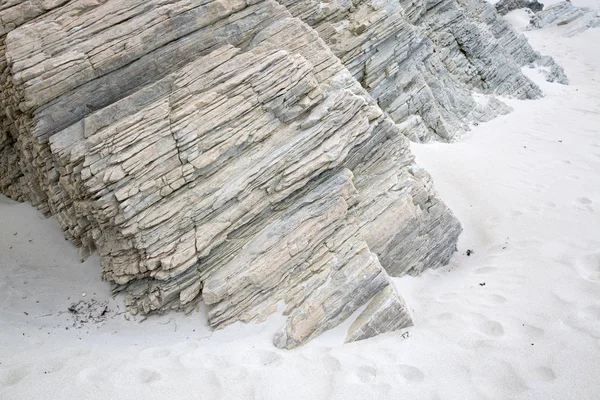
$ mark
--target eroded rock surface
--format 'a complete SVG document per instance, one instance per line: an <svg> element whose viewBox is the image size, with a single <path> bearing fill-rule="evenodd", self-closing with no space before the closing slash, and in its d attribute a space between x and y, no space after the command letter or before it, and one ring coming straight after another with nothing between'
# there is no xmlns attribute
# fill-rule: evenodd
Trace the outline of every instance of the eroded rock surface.
<svg viewBox="0 0 600 400"><path fill-rule="evenodd" d="M511 11L519 9L528 9L534 12L538 12L543 10L544 5L536 0L501 0L494 4L494 5L499 14L503 16Z"/></svg>
<svg viewBox="0 0 600 400"><path fill-rule="evenodd" d="M551 58L542 56L531 48L524 36L515 32L497 13L493 6L483 0L444 0L431 2L423 0L366 0L358 1L280 0L292 13L312 25L353 75L396 123L418 116L423 126L412 131L411 139L421 141L436 140L451 141L468 129L469 123L486 121L510 111L509 107L490 95L483 102L474 95L474 91L491 95L496 94L524 99L535 99L542 95L541 89L520 72L523 65L538 64L547 67L549 80L564 83L568 82L563 70Z"/></svg>
<svg viewBox="0 0 600 400"><path fill-rule="evenodd" d="M530 29L535 29L550 26L566 26L564 36L571 37L590 28L600 27L600 11L591 9L586 7L579 7L575 6L568 0L563 2L554 4L539 12L532 16L530 23Z"/></svg>
<svg viewBox="0 0 600 400"><path fill-rule="evenodd" d="M128 312L141 313L193 310L200 299L207 303L209 323L217 329L237 321L263 321L283 302L288 321L273 340L278 347L293 348L335 326L366 305L347 335L350 341L410 326L410 314L388 278L446 264L454 251L461 226L435 192L429 175L415 164L407 140L451 139L473 121L484 121L508 109L488 92L534 99L542 92L520 72L521 64L544 61L559 81L564 75L551 59L540 57L482 1L445 1L435 4L383 1L336 2L231 0L13 0L0 5L0 65L2 76L0 151L0 189L13 199L30 202L47 215L55 215L69 240L79 247L82 260L95 250L99 253L104 277L126 294Z"/></svg>
<svg viewBox="0 0 600 400"><path fill-rule="evenodd" d="M383 265L395 276L445 264L454 250L461 226L433 191L429 176L416 166L408 150L409 123L398 126L389 119L314 31L275 1L114 1L94 2L21 2L3 10L2 21L16 21L5 26L2 104L5 111L2 154L4 171L1 190L14 198L29 201L46 214L56 215L68 238L80 247L82 258L97 249L105 277L127 293L128 311L146 313L193 309L200 298L209 306L209 323L217 328L238 321L263 321L283 300L288 321L274 341L280 347L292 348L338 324L375 297L398 300ZM406 316L406 310L390 309L388 315Z"/></svg>

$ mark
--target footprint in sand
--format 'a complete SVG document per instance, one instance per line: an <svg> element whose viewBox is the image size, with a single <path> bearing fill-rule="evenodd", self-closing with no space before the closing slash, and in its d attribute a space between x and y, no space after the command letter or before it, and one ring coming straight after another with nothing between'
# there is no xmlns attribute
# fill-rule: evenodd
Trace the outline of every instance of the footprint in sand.
<svg viewBox="0 0 600 400"><path fill-rule="evenodd" d="M245 379L248 378L249 374L249 370L247 367L241 366L233 366L235 367L230 367L221 371L222 375L227 377L227 379L231 380L240 381Z"/></svg>
<svg viewBox="0 0 600 400"><path fill-rule="evenodd" d="M589 305L583 309L583 316L588 318L591 320L596 321L600 321L600 306L596 305Z"/></svg>
<svg viewBox="0 0 600 400"><path fill-rule="evenodd" d="M586 255L582 257L576 262L576 266L581 277L587 280L596 282L600 282L600 252L594 252Z"/></svg>
<svg viewBox="0 0 600 400"><path fill-rule="evenodd" d="M550 382L555 380L556 376L552 368L545 366L539 366L541 367L537 367L534 371L535 376L540 380L546 382Z"/></svg>
<svg viewBox="0 0 600 400"><path fill-rule="evenodd" d="M483 333L488 336L495 337L499 337L504 336L505 331L503 325L498 322L489 320L483 323L479 328L479 330Z"/></svg>
<svg viewBox="0 0 600 400"><path fill-rule="evenodd" d="M138 382L143 383L150 383L158 381L162 379L162 377L160 373L154 370L153 370L146 368L142 368L135 372L135 376Z"/></svg>
<svg viewBox="0 0 600 400"><path fill-rule="evenodd" d="M547 186L539 184L535 184L532 186L532 190L538 193L540 193L547 188L545 187Z"/></svg>
<svg viewBox="0 0 600 400"><path fill-rule="evenodd" d="M526 323L522 323L521 330L528 338L533 339L537 339L545 335L545 330L541 328L540 328Z"/></svg>
<svg viewBox="0 0 600 400"><path fill-rule="evenodd" d="M491 305L500 305L506 303L507 299L503 296L499 294L491 294L486 296L485 295L486 302Z"/></svg>
<svg viewBox="0 0 600 400"><path fill-rule="evenodd" d="M48 373L54 373L62 370L67 363L68 359L60 358L45 360L37 365L37 369L41 374Z"/></svg>
<svg viewBox="0 0 600 400"><path fill-rule="evenodd" d="M364 383L370 383L374 381L376 379L377 375L377 371L374 367L368 366L360 366L356 372L357 377Z"/></svg>
<svg viewBox="0 0 600 400"><path fill-rule="evenodd" d="M323 363L327 368L328 371L335 372L341 371L341 364L339 360L335 357L329 354L325 354L323 358Z"/></svg>
<svg viewBox="0 0 600 400"><path fill-rule="evenodd" d="M29 375L32 371L28 368L30 367L22 366L21 367L9 368L0 370L0 387L4 386L7 387L16 384Z"/></svg>
<svg viewBox="0 0 600 400"><path fill-rule="evenodd" d="M489 346L489 340L483 339L480 334L476 333L474 334L468 334L462 338L458 341L458 345L462 348L467 350L478 349L485 346Z"/></svg>
<svg viewBox="0 0 600 400"><path fill-rule="evenodd" d="M591 319L589 315L586 315L585 309L581 311L575 311L571 313L560 319L560 322L569 327L575 330L588 335L595 339L600 340L600 331L599 329L600 323Z"/></svg>
<svg viewBox="0 0 600 400"><path fill-rule="evenodd" d="M220 393L223 388L223 384L219 376L216 371L210 370L202 370L197 373L198 378L203 384L208 386L212 386L211 390L216 390ZM219 395L215 396L215 397L219 398Z"/></svg>
<svg viewBox="0 0 600 400"><path fill-rule="evenodd" d="M488 387L494 394L504 389L506 392L507 398L514 398L517 393L521 393L526 391L529 389L526 382L518 371L511 364L504 361L500 361L495 365L493 378L489 381L490 385ZM486 377L486 382L490 377ZM486 373L482 371L479 373Z"/></svg>
<svg viewBox="0 0 600 400"><path fill-rule="evenodd" d="M231 366L231 364L225 357L217 355L206 354L200 357L202 361L203 366L209 369L219 369L226 368ZM189 365L194 365L196 361L194 358L194 363Z"/></svg>
<svg viewBox="0 0 600 400"><path fill-rule="evenodd" d="M392 385L385 383L377 383L375 387L374 393L377 393L381 395L386 395L392 392L393 388Z"/></svg>
<svg viewBox="0 0 600 400"><path fill-rule="evenodd" d="M594 208L592 206L593 203L589 198L585 197L581 197L576 199L575 203L577 208L580 210L586 211L592 213L594 212Z"/></svg>
<svg viewBox="0 0 600 400"><path fill-rule="evenodd" d="M435 316L435 319L439 321L451 321L455 319L455 315L451 313L440 313Z"/></svg>
<svg viewBox="0 0 600 400"><path fill-rule="evenodd" d="M186 342L185 346L186 346L188 350L196 350L200 348L200 343L196 342Z"/></svg>
<svg viewBox="0 0 600 400"><path fill-rule="evenodd" d="M411 382L422 382L424 379L424 373L419 369L413 366L403 364L398 366L397 367L398 371L402 377Z"/></svg>
<svg viewBox="0 0 600 400"><path fill-rule="evenodd" d="M260 367L261 366L270 366L274 364L279 364L282 360L282 356L275 351L265 350L258 350L250 352L245 356L243 360L243 364Z"/></svg>
<svg viewBox="0 0 600 400"><path fill-rule="evenodd" d="M78 374L78 379L80 383L96 385L99 383L107 382L111 374L111 370L102 366L103 367L98 367L87 367L80 370Z"/></svg>

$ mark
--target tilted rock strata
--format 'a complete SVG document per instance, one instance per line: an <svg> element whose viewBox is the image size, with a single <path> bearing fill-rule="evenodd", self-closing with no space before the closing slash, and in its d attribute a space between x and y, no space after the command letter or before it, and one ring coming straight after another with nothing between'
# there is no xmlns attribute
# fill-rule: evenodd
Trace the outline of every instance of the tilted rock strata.
<svg viewBox="0 0 600 400"><path fill-rule="evenodd" d="M473 91L515 97L521 99L535 99L542 95L541 89L520 72L522 66L535 63L548 68L548 80L567 83L563 70L550 57L543 57L532 49L523 35L517 33L496 12L493 6L483 0L445 0L430 2L423 0L360 0L356 1L280 0L293 14L315 28L333 51L396 123L418 115L424 126L414 130L411 139L420 141L435 140L451 141L467 129L469 123L486 121L510 111L509 107L493 97L482 102L473 97Z"/></svg>
<svg viewBox="0 0 600 400"><path fill-rule="evenodd" d="M514 10L521 9L528 9L534 12L542 11L545 5L535 0L501 0L494 4L494 5L498 13L503 16Z"/></svg>
<svg viewBox="0 0 600 400"><path fill-rule="evenodd" d="M544 10L535 14L531 19L529 29L535 29L550 26L566 26L566 30L563 36L571 37L590 28L600 27L600 11L591 9L586 7L578 7L573 5L568 1L564 1L550 6Z"/></svg>
<svg viewBox="0 0 600 400"><path fill-rule="evenodd" d="M383 333L392 332L412 325L412 320L402 299L398 296L394 294L394 288L390 285L378 293L371 301L362 313L358 316L349 329L346 342L350 342L369 338Z"/></svg>
<svg viewBox="0 0 600 400"><path fill-rule="evenodd" d="M459 0L463 7L475 20L485 24L484 31L489 30L497 42L488 47L488 53L483 52L484 57L478 58L484 67L488 61L495 67L489 68L493 71L489 74L483 74L485 82L495 82L489 86L496 93L523 99L539 97L542 93L538 87L522 74L519 67L526 66L534 66L541 67L547 81L567 85L569 81L562 68L550 56L544 56L533 50L524 35L516 32L509 23L499 16L492 5L483 0ZM499 58L494 55L497 51L503 55ZM517 67L510 63L511 58ZM506 62L499 60L506 59Z"/></svg>
<svg viewBox="0 0 600 400"><path fill-rule="evenodd" d="M415 165L405 138L422 126L420 117L406 117L400 126L393 123L313 30L275 1L201 0L134 0L14 1L0 10L2 70L1 190L13 198L30 202L46 214L55 214L67 237L80 248L82 258L97 249L105 277L127 293L128 311L145 313L193 309L200 298L208 305L209 324L218 328L237 321L262 321L283 301L288 321L273 341L278 347L293 348L340 323L365 304L366 308L352 326L348 338L356 340L410 325L410 314L391 285L388 274L400 275L446 264L454 250L461 226L433 189L429 175Z"/></svg>

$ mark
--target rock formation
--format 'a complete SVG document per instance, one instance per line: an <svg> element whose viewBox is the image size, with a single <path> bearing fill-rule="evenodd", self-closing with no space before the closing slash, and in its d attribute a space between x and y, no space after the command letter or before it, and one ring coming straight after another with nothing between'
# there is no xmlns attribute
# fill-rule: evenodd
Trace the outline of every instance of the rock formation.
<svg viewBox="0 0 600 400"><path fill-rule="evenodd" d="M450 140L474 121L484 121L508 109L493 96L473 95L473 91L534 99L542 92L519 71L522 64L537 63L548 66L549 78L565 82L563 71L551 59L540 56L482 1L445 0L436 4L417 1L296 2L263 0L11 0L0 5L1 112L0 155L0 190L13 199L30 202L46 215L55 215L69 240L79 247L82 260L95 250L100 256L103 277L125 292L130 313L192 311L200 299L208 305L209 324L218 328L239 321L262 321L283 303L287 322L273 341L279 347L292 348L339 324L364 306L348 333L348 340L357 340L411 325L410 314L388 277L417 273L446 264L454 251L461 225L440 200L427 173L415 165L407 140Z"/></svg>
<svg viewBox="0 0 600 400"><path fill-rule="evenodd" d="M500 0L494 5L498 13L503 16L511 11L519 9L527 9L533 12L538 12L543 10L544 5L536 0Z"/></svg>
<svg viewBox="0 0 600 400"><path fill-rule="evenodd" d="M590 28L600 27L600 12L586 7L579 7L572 5L570 1L565 1L560 3L554 4L546 9L535 14L531 19L529 29L535 29L550 26L567 26L563 36L571 37Z"/></svg>
<svg viewBox="0 0 600 400"><path fill-rule="evenodd" d="M483 0L445 0L430 2L423 0L373 0L355 1L281 0L291 13L313 26L353 75L396 123L417 117L410 135L411 140L421 141L436 140L451 141L464 132L472 122L483 122L510 111L510 108L492 96L479 100L472 92L496 94L524 99L535 99L542 95L540 88L521 73L521 66L535 64L545 67L548 80L566 84L567 80L562 69L551 58L542 56L531 48L524 36L515 32L496 12L493 6Z"/></svg>

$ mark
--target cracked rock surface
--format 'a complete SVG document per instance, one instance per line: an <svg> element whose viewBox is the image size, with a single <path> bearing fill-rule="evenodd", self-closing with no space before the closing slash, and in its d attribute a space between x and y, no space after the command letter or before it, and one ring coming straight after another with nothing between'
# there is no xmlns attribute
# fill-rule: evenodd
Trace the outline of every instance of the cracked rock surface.
<svg viewBox="0 0 600 400"><path fill-rule="evenodd" d="M217 329L238 321L263 321L283 303L287 322L273 340L281 348L297 347L363 309L348 331L348 340L357 340L410 326L412 318L389 278L447 264L455 248L461 225L436 194L429 175L415 164L407 140L451 140L471 122L487 120L509 109L490 93L526 98L540 97L540 89L519 72L522 64L542 61L560 82L565 77L560 67L534 50L482 1L444 1L440 3L376 1L337 2L232 0L13 0L0 5L0 69L1 73L0 190L13 199L30 202L46 215L54 215L83 259L96 250L100 256L103 277L114 283L114 291L125 291L129 313L192 311L200 300L208 305L208 322Z"/></svg>
<svg viewBox="0 0 600 400"><path fill-rule="evenodd" d="M503 16L511 11L519 9L528 9L534 12L538 12L543 10L544 5L536 0L501 0L494 4L494 5L499 14Z"/></svg>
<svg viewBox="0 0 600 400"><path fill-rule="evenodd" d="M588 29L593 28L600 27L600 12L591 8L574 6L570 1L564 1L552 5L537 13L531 18L529 28L534 29L550 26L565 26L567 30L562 34L567 37L571 37Z"/></svg>
<svg viewBox="0 0 600 400"><path fill-rule="evenodd" d="M515 32L505 20L500 17L493 6L483 0L358 0L354 1L334 0L325 3L318 0L279 0L296 16L315 28L328 45L355 77L395 122L403 122L417 115L420 128L411 130L410 139L417 141L441 140L451 142L467 130L470 123L487 121L499 115L508 113L511 109L492 95L496 94L523 99L534 99L542 96L541 89L521 72L521 66L537 63L548 68L548 80L566 84L568 81L562 69L550 57L546 57L533 50L523 35ZM474 91L490 95L486 101L478 101Z"/></svg>

